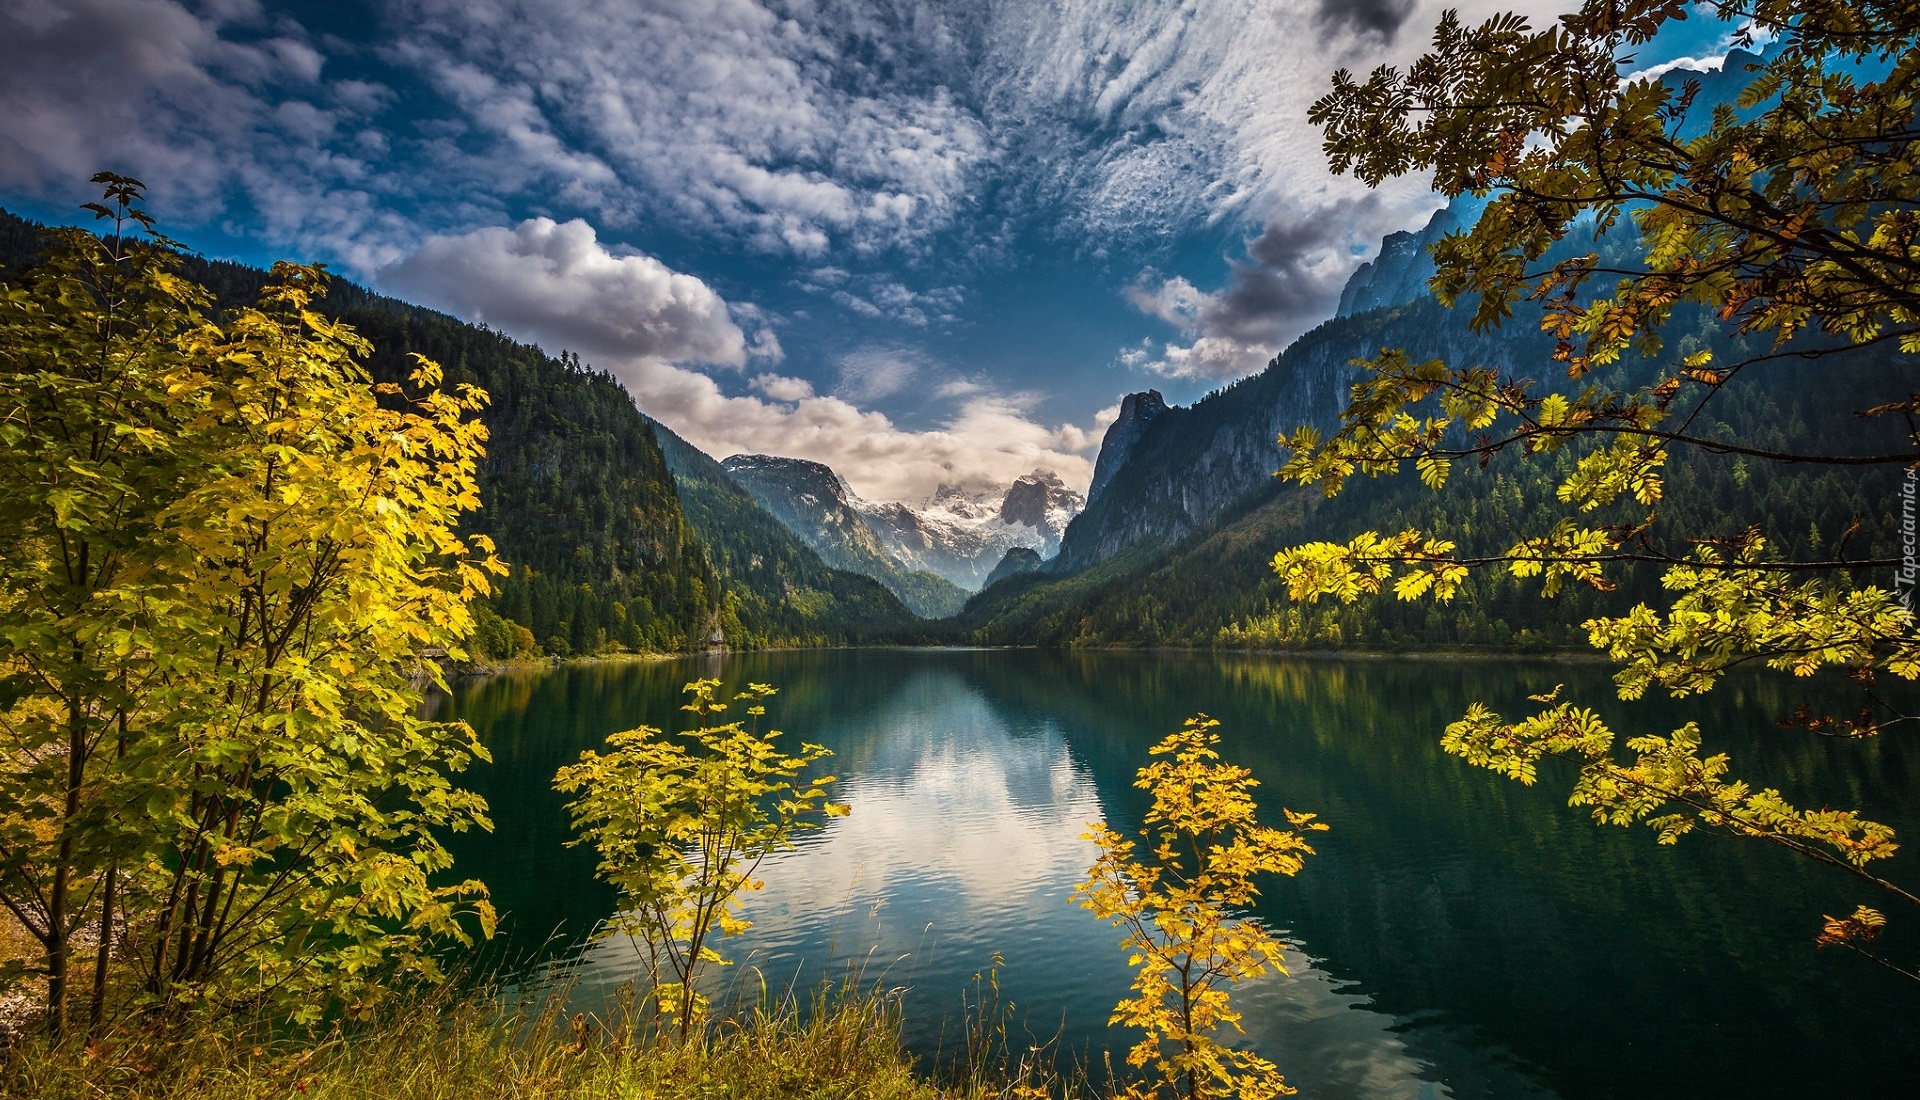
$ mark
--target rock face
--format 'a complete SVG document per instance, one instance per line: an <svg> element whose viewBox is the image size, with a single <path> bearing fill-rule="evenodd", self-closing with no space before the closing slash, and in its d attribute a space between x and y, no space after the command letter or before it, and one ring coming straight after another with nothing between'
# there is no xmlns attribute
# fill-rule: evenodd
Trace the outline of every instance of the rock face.
<svg viewBox="0 0 1920 1100"><path fill-rule="evenodd" d="M1303 336L1259 374L1239 381L1188 408L1172 407L1152 418L1126 453L1126 459L1070 525L1058 556L1047 567L1052 574L1076 573L1138 543L1172 545L1216 521L1239 502L1274 485L1272 476L1287 459L1276 438L1302 424L1332 431L1359 371L1349 361L1378 355L1383 346L1404 348L1416 361L1436 357L1455 363L1477 362L1500 369L1548 360L1552 344L1536 333L1510 328L1499 341L1488 341L1467 329L1467 316L1443 309L1429 297L1385 310L1329 321Z"/></svg>
<svg viewBox="0 0 1920 1100"><path fill-rule="evenodd" d="M1037 551L1023 546L1016 546L1009 549L1000 561L988 575L984 587L989 587L1006 578L1012 576L1040 571L1044 563Z"/></svg>
<svg viewBox="0 0 1920 1100"><path fill-rule="evenodd" d="M1435 270L1427 249L1446 234L1477 220L1485 201L1468 197L1454 200L1417 233L1396 233L1384 239L1379 256L1353 273L1343 292L1338 315L1297 339L1262 372L1229 385L1187 408L1166 406L1156 391L1128 395L1102 446L1086 508L1071 523L1048 573L1076 573L1138 543L1172 545L1208 526L1257 494L1273 492L1272 475L1287 461L1277 437L1305 424L1333 432L1359 373L1352 360L1374 358L1386 347L1403 348L1412 359L1440 358L1451 363L1479 363L1501 370L1548 361L1552 344L1527 326L1505 328L1497 341L1472 333L1467 312L1446 310L1433 300L1426 285Z"/></svg>
<svg viewBox="0 0 1920 1100"><path fill-rule="evenodd" d="M1003 494L973 494L958 486L943 485L924 503L862 501L830 467L809 460L763 455L735 455L723 461L723 468L767 510L833 567L864 574L882 582L923 618L956 614L969 592L978 591L1011 547L1028 547L1044 558L1057 552L1066 527L1085 502L1052 471L1037 470L1016 480Z"/></svg>
<svg viewBox="0 0 1920 1100"><path fill-rule="evenodd" d="M1068 523L1085 505L1084 499L1066 486L1058 475L1049 470L1039 470L1016 480L1003 497L998 519L1004 524L1035 528L1056 546Z"/></svg>
<svg viewBox="0 0 1920 1100"><path fill-rule="evenodd" d="M1380 251L1374 260L1362 264L1350 277L1343 289L1336 317L1349 317L1375 309L1392 307L1425 299L1429 294L1428 282L1437 271L1429 250L1434 243L1462 226L1464 219L1477 219L1480 203L1470 199L1456 201L1436 212L1425 227L1417 232L1395 232L1384 237Z"/></svg>
<svg viewBox="0 0 1920 1100"><path fill-rule="evenodd" d="M1162 396L1156 389L1127 395L1122 400L1119 416L1104 436L1087 497L1089 503L1099 498L1102 492L1122 466L1152 421L1169 409Z"/></svg>

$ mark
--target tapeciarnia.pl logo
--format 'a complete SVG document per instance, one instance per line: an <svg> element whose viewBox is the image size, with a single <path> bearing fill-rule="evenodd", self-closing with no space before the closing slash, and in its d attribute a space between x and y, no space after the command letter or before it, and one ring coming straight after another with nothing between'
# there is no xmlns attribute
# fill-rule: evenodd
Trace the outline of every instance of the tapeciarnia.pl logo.
<svg viewBox="0 0 1920 1100"><path fill-rule="evenodd" d="M1901 565L1895 579L1894 589L1896 597L1911 614L1915 613L1915 590L1920 581L1920 555L1917 551L1916 522L1916 479L1920 474L1920 468L1908 467L1905 472L1901 493L1901 540L1902 552Z"/></svg>

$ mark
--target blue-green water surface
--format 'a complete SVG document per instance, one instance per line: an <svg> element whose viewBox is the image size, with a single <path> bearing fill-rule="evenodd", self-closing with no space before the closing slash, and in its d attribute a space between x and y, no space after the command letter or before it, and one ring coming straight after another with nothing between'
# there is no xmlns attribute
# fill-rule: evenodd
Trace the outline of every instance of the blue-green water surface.
<svg viewBox="0 0 1920 1100"><path fill-rule="evenodd" d="M1114 931L1076 906L1071 890L1093 858L1082 831L1094 819L1137 830L1147 797L1130 784L1153 742L1200 710L1221 719L1225 756L1253 768L1271 821L1283 806L1317 813L1332 826L1299 877L1271 882L1256 914L1290 942L1290 976L1263 979L1241 993L1249 1039L1309 1097L1859 1097L1920 1095L1920 986L1813 940L1821 915L1873 903L1897 921L1884 947L1911 962L1920 952L1920 913L1902 912L1868 886L1762 843L1699 834L1662 847L1647 828L1601 828L1565 801L1572 773L1552 767L1529 788L1443 755L1438 735L1474 699L1516 717L1558 683L1626 733L1663 732L1696 719L1737 771L1803 804L1860 807L1909 836L1920 834L1920 753L1898 735L1853 742L1779 730L1776 720L1804 699L1836 709L1855 705L1837 687L1740 676L1699 700L1619 703L1603 666L1491 660L1315 660L1241 655L872 650L775 653L712 659L575 667L463 683L436 711L474 723L495 757L467 778L492 802L496 832L460 843L462 871L487 881L501 910L507 951L568 958L579 999L601 999L639 971L628 946L577 939L613 910L587 850L573 848L552 773L616 729L679 725L682 684L700 675L777 684L769 720L792 739L824 743L852 812L761 868L768 887L747 900L754 929L726 945L735 981L801 988L861 968L868 980L905 988L906 1041L926 1059L952 1050L964 1000L998 951L1000 988L1022 1031L1096 1063L1109 1048L1116 1062L1135 1036L1104 1026L1130 977ZM1918 852L1888 865L1906 886L1920 881Z"/></svg>

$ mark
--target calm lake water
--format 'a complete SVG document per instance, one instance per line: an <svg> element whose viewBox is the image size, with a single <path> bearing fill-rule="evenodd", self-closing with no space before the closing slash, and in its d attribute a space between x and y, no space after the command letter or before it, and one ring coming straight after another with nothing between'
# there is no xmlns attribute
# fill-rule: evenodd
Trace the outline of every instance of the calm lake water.
<svg viewBox="0 0 1920 1100"><path fill-rule="evenodd" d="M587 851L573 848L552 773L616 729L678 723L682 684L698 675L779 685L769 718L792 739L824 743L852 812L762 868L768 889L748 900L754 930L725 944L749 985L806 986L856 968L905 993L907 1040L924 1057L952 1048L964 997L998 951L1001 990L1025 1030L1083 1055L1125 1051L1135 1036L1104 1027L1130 977L1114 931L1073 904L1072 889L1093 857L1080 832L1098 818L1135 831L1147 801L1130 783L1151 744L1199 710L1223 720L1224 755L1253 768L1270 821L1282 806L1319 813L1332 827L1299 877L1272 882L1256 914L1289 940L1291 972L1242 991L1249 1038L1309 1097L1920 1096L1920 986L1811 940L1821 915L1873 903L1896 921L1886 949L1909 962L1920 953L1920 915L1895 911L1866 886L1761 843L1697 835L1661 848L1648 829L1602 829L1564 803L1571 775L1558 771L1529 789L1441 754L1439 732L1477 698L1514 717L1558 682L1625 731L1662 733L1697 718L1742 775L1779 788L1802 805L1862 806L1909 837L1920 835L1920 754L1904 736L1849 743L1778 731L1774 723L1810 690L1775 678L1735 678L1701 700L1617 702L1603 666L1498 661L1308 660L1236 655L1088 654L1029 651L823 651L579 668L465 683L436 710L474 723L496 758L469 778L492 802L497 832L459 845L463 871L491 885L508 951L573 959L578 997L591 1003L637 973L629 947L576 940L613 909ZM1892 875L1910 888L1920 880L1920 853L1906 853Z"/></svg>

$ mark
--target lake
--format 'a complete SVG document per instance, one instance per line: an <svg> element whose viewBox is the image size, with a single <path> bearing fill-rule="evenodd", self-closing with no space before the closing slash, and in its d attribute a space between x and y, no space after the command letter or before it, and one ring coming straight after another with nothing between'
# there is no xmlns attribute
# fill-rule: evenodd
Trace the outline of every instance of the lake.
<svg viewBox="0 0 1920 1100"><path fill-rule="evenodd" d="M1848 710L1840 688L1743 675L1696 700L1617 701L1604 666L1506 660L1315 659L1215 654L861 650L771 653L647 663L576 666L461 683L434 711L472 722L493 750L494 764L467 777L492 803L496 833L459 842L460 872L486 880L503 914L502 951L571 961L576 998L590 1005L639 972L626 945L578 940L613 908L588 851L574 847L552 773L617 729L679 725L682 684L698 676L776 684L768 721L790 739L823 743L851 812L763 867L766 890L747 899L754 929L724 945L744 986L806 987L854 969L904 993L906 1042L926 1059L953 1049L964 1001L998 952L1000 989L1021 1031L1097 1062L1105 1049L1118 1058L1137 1036L1104 1026L1130 979L1116 931L1076 906L1072 892L1094 855L1081 833L1095 819L1133 833L1148 802L1130 783L1152 744L1196 711L1221 719L1222 755L1254 770L1265 819L1278 823L1280 806L1316 813L1330 825L1300 876L1269 882L1256 915L1288 940L1290 976L1259 980L1239 993L1250 1040L1308 1097L1920 1096L1920 986L1812 939L1822 916L1866 903L1889 912L1888 955L1920 958L1920 913L1902 912L1868 886L1763 843L1700 834L1660 847L1649 828L1602 828L1565 803L1572 771L1551 766L1531 789L1442 754L1439 733L1475 699L1515 718L1558 683L1625 733L1662 732L1696 719L1740 775L1779 789L1798 804L1859 807L1908 836L1920 835L1920 754L1903 734L1850 742L1778 730L1775 720L1804 698ZM1903 853L1890 875L1912 890L1920 855Z"/></svg>

